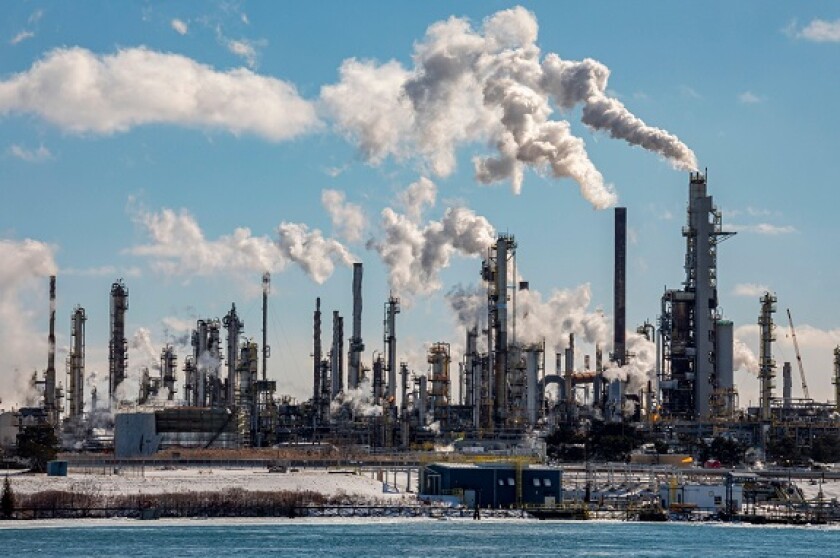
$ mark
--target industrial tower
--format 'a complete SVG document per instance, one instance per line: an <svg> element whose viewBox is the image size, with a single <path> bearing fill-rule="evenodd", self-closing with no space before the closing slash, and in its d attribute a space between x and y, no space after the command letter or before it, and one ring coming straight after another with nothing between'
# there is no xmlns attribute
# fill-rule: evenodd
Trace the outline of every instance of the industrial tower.
<svg viewBox="0 0 840 558"><path fill-rule="evenodd" d="M109 354L109 396L112 405L117 395L117 388L125 380L128 366L128 350L125 329L125 315L128 308L128 290L120 279L112 285L110 303L110 331Z"/></svg>
<svg viewBox="0 0 840 558"><path fill-rule="evenodd" d="M776 311L777 298L769 293L765 293L761 300L761 311L758 321L760 332L759 373L760 385L760 402L761 420L768 421L771 417L771 407L773 396L775 373L775 362L772 355L772 344L775 339L775 327L772 316Z"/></svg>
<svg viewBox="0 0 840 558"><path fill-rule="evenodd" d="M736 233L723 231L721 213L715 208L712 196L707 195L707 175L692 171L689 182L689 201L686 226L681 231L686 240L685 277L682 290L666 290L661 300L660 332L663 367L660 385L665 409L672 417L693 420L706 420L713 417L715 395L721 388L717 353L722 350L732 353L732 346L724 347L718 333L720 318L718 307L717 247L721 242Z"/></svg>
<svg viewBox="0 0 840 558"><path fill-rule="evenodd" d="M68 419L72 421L79 421L82 417L84 409L84 386L85 364L85 328L86 316L84 308L77 306L71 317L72 322L71 345L70 353L68 357L68 381L67 385Z"/></svg>

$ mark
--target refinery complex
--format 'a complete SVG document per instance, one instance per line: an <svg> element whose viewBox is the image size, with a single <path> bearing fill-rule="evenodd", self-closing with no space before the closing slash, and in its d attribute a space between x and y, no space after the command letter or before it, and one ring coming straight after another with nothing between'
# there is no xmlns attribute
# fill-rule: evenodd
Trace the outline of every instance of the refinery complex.
<svg viewBox="0 0 840 558"><path fill-rule="evenodd" d="M574 334L569 335L564 351L556 352L544 342L524 342L517 338L517 295L530 287L515 272L518 245L513 234L499 234L479 265L484 295L483 319L467 328L462 358L453 360L448 339L429 339L425 364L410 363L400 356L400 299L387 295L371 306L383 315L382 351L366 352L366 346L381 344L361 337L363 264L353 264L352 315L346 324L339 312L322 309L321 299L313 300L311 396L302 402L283 395L283 380L272 373L267 341L269 274L262 275L262 342L249 338L234 303L224 316L197 320L191 335L192 353L179 355L171 344L161 348L159 366L143 370L139 392L128 398L120 388L126 379L130 356L125 324L129 306L129 287L120 279L110 289L109 393L85 392L85 308L75 307L71 317L71 341L64 382L55 359L55 275L50 278L49 350L46 369L32 380L42 395L41 404L5 413L4 430L20 431L34 424L54 428L63 451L113 451L117 457L146 457L170 448L234 448L326 445L392 453L450 444L476 452L536 452L557 429L587 430L603 424L629 424L647 441L680 453L686 439L723 436L761 452L774 439L788 438L804 449L823 436L840 433L840 347L834 348L833 403L811 400L801 360L779 366L773 356L778 302L768 291L755 307L760 331L759 362L760 400L757 407L743 407L734 378L734 324L722 316L718 301L718 249L730 235L714 202L704 173L689 174L687 220L682 229L685 251L683 283L665 289L655 324L626 324L627 208L615 208L613 341L610 347L595 346L594 358L576 359ZM627 344L627 330L635 332L655 348L655 364L641 363ZM793 381L801 383L804 398L791 397ZM16 436L4 434L4 443L9 446ZM788 319L795 343L795 330L788 310Z"/></svg>

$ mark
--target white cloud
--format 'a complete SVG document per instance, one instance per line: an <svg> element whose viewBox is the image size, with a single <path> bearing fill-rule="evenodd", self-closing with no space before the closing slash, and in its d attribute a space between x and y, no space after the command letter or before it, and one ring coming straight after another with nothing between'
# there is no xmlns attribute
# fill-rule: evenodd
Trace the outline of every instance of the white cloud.
<svg viewBox="0 0 840 558"><path fill-rule="evenodd" d="M238 228L228 235L223 235L214 240L207 239L195 218L186 209L178 212L165 208L159 212L137 211L133 219L145 229L150 238L150 243L135 246L129 250L131 254L149 259L152 269L162 274L172 276L209 276L225 274L237 276L283 271L290 263L295 263L317 283L323 283L333 273L336 263L351 265L354 258L343 245L334 239L324 238L320 230L314 229L310 231L306 225L282 222L278 227L279 240L275 242L269 236L253 236L248 228Z"/></svg>
<svg viewBox="0 0 840 558"><path fill-rule="evenodd" d="M36 163L44 162L53 158L53 156L49 149L42 145L36 149L30 150L23 147L17 144L13 144L8 151L10 155L27 162Z"/></svg>
<svg viewBox="0 0 840 558"><path fill-rule="evenodd" d="M683 96L688 98L700 100L704 97L694 89L687 85L680 86L680 91Z"/></svg>
<svg viewBox="0 0 840 558"><path fill-rule="evenodd" d="M833 21L829 21L818 19L814 19L796 35L799 38L815 42L840 42L840 19Z"/></svg>
<svg viewBox="0 0 840 558"><path fill-rule="evenodd" d="M323 170L329 177L335 178L339 176L343 173L348 169L348 165L343 165L339 166L328 167Z"/></svg>
<svg viewBox="0 0 840 558"><path fill-rule="evenodd" d="M38 23L41 19L43 17L44 13L43 9L38 9L32 13L28 18L28 22L30 25Z"/></svg>
<svg viewBox="0 0 840 558"><path fill-rule="evenodd" d="M790 225L775 225L768 223L757 223L759 224L747 225L731 224L730 226L734 231L752 233L761 235L772 236L795 233L797 229Z"/></svg>
<svg viewBox="0 0 840 558"><path fill-rule="evenodd" d="M138 277L142 275L142 271L137 267L120 268L112 265L106 265L104 266L85 268L62 268L59 273L63 276L96 277L112 277L117 278L134 277Z"/></svg>
<svg viewBox="0 0 840 558"><path fill-rule="evenodd" d="M174 316L169 316L162 318L161 322L165 329L172 333L190 332L195 327L196 319L185 319Z"/></svg>
<svg viewBox="0 0 840 558"><path fill-rule="evenodd" d="M330 216L333 225L340 236L349 242L357 242L361 240L364 231L367 226L367 219L360 205L347 202L345 193L337 190L326 189L322 191L321 201Z"/></svg>
<svg viewBox="0 0 840 558"><path fill-rule="evenodd" d="M184 56L156 52L143 47L124 49L112 55L97 55L82 47L56 49L50 52L27 71L0 82L0 115L14 112L33 113L69 132L107 134L123 132L142 124L171 124L204 129L222 129L234 134L255 134L271 141L287 140L316 128L319 124L313 105L300 97L293 86L278 79L261 76L242 68L220 72Z"/></svg>
<svg viewBox="0 0 840 558"><path fill-rule="evenodd" d="M12 38L9 42L12 45L16 45L26 40L34 37L36 33L26 30L22 30Z"/></svg>
<svg viewBox="0 0 840 558"><path fill-rule="evenodd" d="M230 52L244 59L249 67L253 68L256 66L257 58L256 43L246 39L232 40L233 39L227 41L227 47Z"/></svg>
<svg viewBox="0 0 840 558"><path fill-rule="evenodd" d="M181 35L186 35L188 32L188 27L187 23L177 18L172 19L170 24L172 28L176 32Z"/></svg>
<svg viewBox="0 0 840 558"><path fill-rule="evenodd" d="M772 292L770 288L765 285L752 283L744 283L738 284L733 288L732 294L736 296L753 297L760 297L767 292Z"/></svg>
<svg viewBox="0 0 840 558"><path fill-rule="evenodd" d="M738 99L741 103L746 104L757 104L762 102L763 100L762 98L749 91L745 91L738 95Z"/></svg>

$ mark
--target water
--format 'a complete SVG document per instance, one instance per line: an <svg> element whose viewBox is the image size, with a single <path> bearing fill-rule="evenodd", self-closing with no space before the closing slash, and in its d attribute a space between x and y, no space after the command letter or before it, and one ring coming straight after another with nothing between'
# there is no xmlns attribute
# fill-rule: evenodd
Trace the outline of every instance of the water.
<svg viewBox="0 0 840 558"><path fill-rule="evenodd" d="M478 556L482 558L527 556L682 557L725 555L730 558L789 554L837 558L840 554L840 529L816 527L763 527L710 524L595 522L549 522L506 520L448 520L369 520L365 521L323 520L237 522L214 520L133 522L123 520L110 522L27 523L24 527L0 527L0 556L78 557L85 556L105 557L218 556L226 558L270 555L312 557L436 557L457 558Z"/></svg>

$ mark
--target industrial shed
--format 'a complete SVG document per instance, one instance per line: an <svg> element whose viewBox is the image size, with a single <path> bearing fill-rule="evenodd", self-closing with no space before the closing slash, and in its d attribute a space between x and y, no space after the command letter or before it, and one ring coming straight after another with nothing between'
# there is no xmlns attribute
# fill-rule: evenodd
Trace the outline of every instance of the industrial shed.
<svg viewBox="0 0 840 558"><path fill-rule="evenodd" d="M439 500L446 500L471 507L475 506L499 508L518 506L552 506L562 501L562 469L552 467L513 463L488 463L466 464L436 463L425 466L421 471L421 497Z"/></svg>

